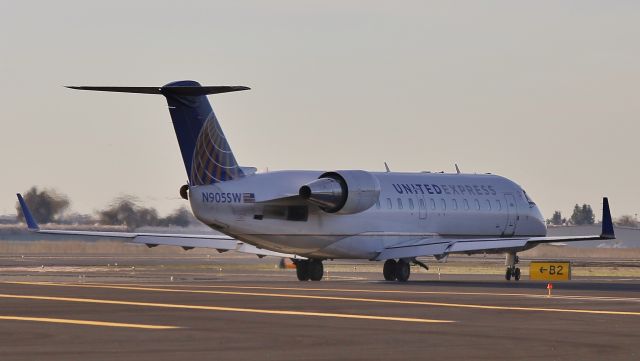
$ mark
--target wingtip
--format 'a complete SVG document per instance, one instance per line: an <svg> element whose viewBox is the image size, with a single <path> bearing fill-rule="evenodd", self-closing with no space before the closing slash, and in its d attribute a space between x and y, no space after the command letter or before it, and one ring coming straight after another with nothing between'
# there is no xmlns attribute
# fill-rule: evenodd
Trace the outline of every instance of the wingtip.
<svg viewBox="0 0 640 361"><path fill-rule="evenodd" d="M24 199L20 193L16 193L17 197L24 217L27 224L28 229L31 230L35 231L39 230L39 226L37 224L26 203Z"/></svg>
<svg viewBox="0 0 640 361"><path fill-rule="evenodd" d="M66 85L65 88L75 90L91 90L86 86L74 86Z"/></svg>
<svg viewBox="0 0 640 361"><path fill-rule="evenodd" d="M609 202L607 197L603 197L603 205L602 226L602 230L601 237L608 239L615 239L615 235L612 218L611 216Z"/></svg>

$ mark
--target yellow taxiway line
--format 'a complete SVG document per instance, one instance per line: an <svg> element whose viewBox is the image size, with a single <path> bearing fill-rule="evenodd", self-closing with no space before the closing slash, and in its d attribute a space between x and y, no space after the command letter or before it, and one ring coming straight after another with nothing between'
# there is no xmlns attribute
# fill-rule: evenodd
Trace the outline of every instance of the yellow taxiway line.
<svg viewBox="0 0 640 361"><path fill-rule="evenodd" d="M481 292L434 291L387 290L365 289L327 288L283 287L247 286L219 285L183 285L190 288L215 289L259 290L282 291L324 292L349 293L368 293L391 294L414 295L437 295L460 296L488 296L493 297L497 296L512 297L537 298L548 298L545 288L543 294L523 293L503 293ZM597 296L583 295L554 295L552 299L569 299L597 301L613 301L640 302L640 298L628 297ZM147 284L125 283L93 283L89 282L82 285L138 287L142 287L146 288L151 287L176 287L176 284ZM54 283L50 282L21 282L5 281L1 283L44 285Z"/></svg>
<svg viewBox="0 0 640 361"><path fill-rule="evenodd" d="M118 286L95 284L74 284L39 282L13 282L20 284L62 287L96 288L160 292L230 295L265 297L291 298L300 299L315 299L341 301L364 302L393 304L412 305L446 307L475 309L498 310L550 312L563 313L597 314L602 315L617 315L640 316L640 312L628 311L595 310L583 309L573 309L534 307L504 306L453 303L422 301L396 300L390 299L363 298L347 297L292 294L226 291L200 290L176 289L147 287L125 286Z"/></svg>
<svg viewBox="0 0 640 361"><path fill-rule="evenodd" d="M0 294L0 298L13 299L21 299L72 302L101 304L136 306L198 310L219 311L282 315L307 316L352 319L359 319L389 321L411 322L420 323L450 323L456 321L415 318L378 316L358 314L328 313L285 310L255 309L247 308L194 305L176 304L141 302L110 300L86 298L56 297L4 294Z"/></svg>
<svg viewBox="0 0 640 361"><path fill-rule="evenodd" d="M126 328L147 329L157 330L176 329L181 327L173 326L153 325L109 322L82 320L68 319L52 318L32 317L8 316L0 315L0 320L21 321L39 322L48 323L83 325L93 326Z"/></svg>

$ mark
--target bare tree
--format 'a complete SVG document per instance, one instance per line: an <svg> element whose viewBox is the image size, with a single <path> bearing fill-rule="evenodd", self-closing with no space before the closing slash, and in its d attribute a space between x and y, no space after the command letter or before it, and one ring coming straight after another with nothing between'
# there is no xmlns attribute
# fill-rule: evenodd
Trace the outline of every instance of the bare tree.
<svg viewBox="0 0 640 361"><path fill-rule="evenodd" d="M623 215L616 219L615 224L619 226L629 227L633 227L637 228L639 225L637 221L634 216L628 215Z"/></svg>
<svg viewBox="0 0 640 361"><path fill-rule="evenodd" d="M40 223L50 223L59 220L63 213L69 208L70 202L67 196L59 193L52 189L44 189L40 191L35 185L22 195L36 221ZM21 210L19 203L16 203L17 218L19 222L24 222L24 216Z"/></svg>
<svg viewBox="0 0 640 361"><path fill-rule="evenodd" d="M158 216L157 210L153 208L149 208L138 205L136 198L129 196L122 196L114 200L108 208L98 212L98 219L101 224L114 225L124 225L131 230L143 226L161 226L166 227L173 226L186 227L195 221L195 218L190 211L183 207L177 209L171 214L163 218Z"/></svg>
<svg viewBox="0 0 640 361"><path fill-rule="evenodd" d="M152 208L146 208L138 205L135 198L130 196L121 196L112 202L110 206L106 209L98 212L99 223L111 225L124 225L131 230L145 225L152 226L156 226L158 223L158 218L157 211Z"/></svg>
<svg viewBox="0 0 640 361"><path fill-rule="evenodd" d="M171 226L187 227L196 220L192 213L188 209L184 207L180 207L171 214L166 217L159 219L159 225L168 227Z"/></svg>

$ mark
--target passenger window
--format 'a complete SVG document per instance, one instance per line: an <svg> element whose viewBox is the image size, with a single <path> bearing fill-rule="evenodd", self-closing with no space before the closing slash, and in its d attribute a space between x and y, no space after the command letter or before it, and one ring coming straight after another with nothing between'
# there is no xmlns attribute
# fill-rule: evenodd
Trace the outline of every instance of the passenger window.
<svg viewBox="0 0 640 361"><path fill-rule="evenodd" d="M431 208L433 210L437 209L436 208L436 204L434 199L430 198Z"/></svg>
<svg viewBox="0 0 640 361"><path fill-rule="evenodd" d="M401 198L397 198L397 201L398 209L403 209L403 204Z"/></svg>
<svg viewBox="0 0 640 361"><path fill-rule="evenodd" d="M389 198L387 198L387 207L388 209L392 209L392 200Z"/></svg>
<svg viewBox="0 0 640 361"><path fill-rule="evenodd" d="M498 211L501 211L502 207L500 200L496 199L496 207Z"/></svg>
<svg viewBox="0 0 640 361"><path fill-rule="evenodd" d="M409 204L409 209L412 210L414 209L414 206L413 199L409 198L408 200Z"/></svg>
<svg viewBox="0 0 640 361"><path fill-rule="evenodd" d="M474 202L475 202L476 210L478 210L479 211L481 207L480 208L480 203L478 199L475 199Z"/></svg>
<svg viewBox="0 0 640 361"><path fill-rule="evenodd" d="M490 200L487 199L486 201L487 205L487 210L488 210L490 211L492 207L491 208L491 204Z"/></svg>
<svg viewBox="0 0 640 361"><path fill-rule="evenodd" d="M441 199L441 209L444 211L446 211L446 203L445 199Z"/></svg>
<svg viewBox="0 0 640 361"><path fill-rule="evenodd" d="M529 204L529 205L534 206L535 206L535 202L532 201L532 200L524 190L522 190L523 193L525 198Z"/></svg>
<svg viewBox="0 0 640 361"><path fill-rule="evenodd" d="M426 209L426 205L424 199L419 199L419 208L423 210Z"/></svg>
<svg viewBox="0 0 640 361"><path fill-rule="evenodd" d="M464 199L463 201L465 210L469 210L470 209L469 204L467 199Z"/></svg>
<svg viewBox="0 0 640 361"><path fill-rule="evenodd" d="M457 200L456 199L452 199L452 210L457 210L458 208Z"/></svg>

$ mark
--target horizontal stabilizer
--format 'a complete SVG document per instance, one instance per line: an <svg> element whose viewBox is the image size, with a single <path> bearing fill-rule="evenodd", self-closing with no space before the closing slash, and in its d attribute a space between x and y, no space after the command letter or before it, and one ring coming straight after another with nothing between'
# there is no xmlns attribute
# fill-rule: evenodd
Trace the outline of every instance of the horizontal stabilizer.
<svg viewBox="0 0 640 361"><path fill-rule="evenodd" d="M239 91L251 89L249 87L241 86L174 86L152 87L98 86L65 86L71 89L95 91L114 92L126 93L149 94L160 94L158 95L171 94L185 96L198 96L212 94L216 94Z"/></svg>

